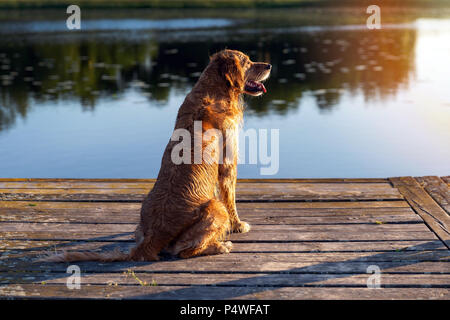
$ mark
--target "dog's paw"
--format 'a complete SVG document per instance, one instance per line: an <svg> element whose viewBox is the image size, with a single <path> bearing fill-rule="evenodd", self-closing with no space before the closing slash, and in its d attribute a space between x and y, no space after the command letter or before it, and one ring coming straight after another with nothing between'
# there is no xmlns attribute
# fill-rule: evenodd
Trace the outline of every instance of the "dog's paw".
<svg viewBox="0 0 450 320"><path fill-rule="evenodd" d="M231 249L232 249L232 245L231 241L227 241L219 244L216 248L217 251L214 253L219 254L226 254L230 253Z"/></svg>
<svg viewBox="0 0 450 320"><path fill-rule="evenodd" d="M245 222L241 221L240 222L235 224L233 228L233 232L236 233L245 233L250 231L250 229L251 229L249 224Z"/></svg>
<svg viewBox="0 0 450 320"><path fill-rule="evenodd" d="M227 248L228 252L230 252L232 250L233 246L233 245L231 241L225 241L227 242L223 242L223 246Z"/></svg>

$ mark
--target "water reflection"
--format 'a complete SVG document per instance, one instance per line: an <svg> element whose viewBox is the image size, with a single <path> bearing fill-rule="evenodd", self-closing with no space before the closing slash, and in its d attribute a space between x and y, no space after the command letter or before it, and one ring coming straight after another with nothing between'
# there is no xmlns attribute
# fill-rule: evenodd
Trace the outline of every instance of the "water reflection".
<svg viewBox="0 0 450 320"><path fill-rule="evenodd" d="M313 32L300 31L287 33L271 32L271 28L258 33L249 32L237 34L233 29L220 33L219 37L213 35L199 40L194 33L189 38L189 32L179 39L164 40L164 35L150 36L136 39L125 34L109 38L75 37L54 38L43 36L4 39L0 41L0 131L11 128L18 117L26 118L30 108L59 101L78 101L84 110L94 110L100 99L120 99L127 90L134 89L149 100L150 104L164 107L171 93L183 95L193 86L209 58L209 54L226 47L241 50L247 53L255 60L270 61L274 67L266 86L271 94L257 99L248 99L248 111L260 116L270 113L285 114L298 107L305 94L313 96L317 107L324 111L331 111L339 102L344 92L352 95L363 94L366 101L388 98L395 95L399 88L407 86L414 71L416 29L412 28L369 31L361 29L336 30L329 28Z"/></svg>

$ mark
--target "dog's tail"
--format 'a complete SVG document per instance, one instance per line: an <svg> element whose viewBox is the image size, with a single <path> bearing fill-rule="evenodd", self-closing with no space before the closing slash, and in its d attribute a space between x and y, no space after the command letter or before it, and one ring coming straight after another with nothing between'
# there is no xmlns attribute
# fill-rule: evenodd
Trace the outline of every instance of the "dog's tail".
<svg viewBox="0 0 450 320"><path fill-rule="evenodd" d="M118 249L102 253L85 251L87 252L70 252L64 251L60 253L51 253L44 256L38 258L35 262L64 262L87 261L99 261L103 262L126 261L132 261L133 259L132 252L128 253L124 253Z"/></svg>

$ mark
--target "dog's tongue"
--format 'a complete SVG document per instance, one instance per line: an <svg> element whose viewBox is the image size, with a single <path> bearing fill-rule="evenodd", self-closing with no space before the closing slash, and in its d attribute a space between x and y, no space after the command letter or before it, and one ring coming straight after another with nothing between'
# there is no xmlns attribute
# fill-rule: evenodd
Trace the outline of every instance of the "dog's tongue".
<svg viewBox="0 0 450 320"><path fill-rule="evenodd" d="M265 94L267 91L265 87L264 84L260 83L259 82L260 87L263 91Z"/></svg>
<svg viewBox="0 0 450 320"><path fill-rule="evenodd" d="M265 87L264 84L263 84L259 82L254 82L254 83L258 88L258 89L263 91L265 94L267 91Z"/></svg>
<svg viewBox="0 0 450 320"><path fill-rule="evenodd" d="M250 86L254 88L256 88L260 91L263 91L265 94L267 91L265 87L261 82L251 81L249 83L249 87Z"/></svg>

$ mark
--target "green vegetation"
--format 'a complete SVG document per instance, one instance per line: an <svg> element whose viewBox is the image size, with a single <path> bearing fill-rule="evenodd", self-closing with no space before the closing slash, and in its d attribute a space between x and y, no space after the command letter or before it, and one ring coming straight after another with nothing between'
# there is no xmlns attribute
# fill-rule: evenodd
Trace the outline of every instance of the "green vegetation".
<svg viewBox="0 0 450 320"><path fill-rule="evenodd" d="M80 7L101 8L264 8L316 6L361 6L374 4L374 0L274 0L80 0L76 2ZM73 3L73 1L63 0L0 0L0 8L40 8L65 7ZM450 5L450 0L384 0L378 5L389 6L430 6Z"/></svg>
<svg viewBox="0 0 450 320"><path fill-rule="evenodd" d="M151 283L146 283L148 282L144 281L137 277L137 276L133 270L129 269L128 268L126 272L124 272L124 275L129 276L130 276L136 280L141 286L157 286L157 282L153 279L152 279Z"/></svg>

